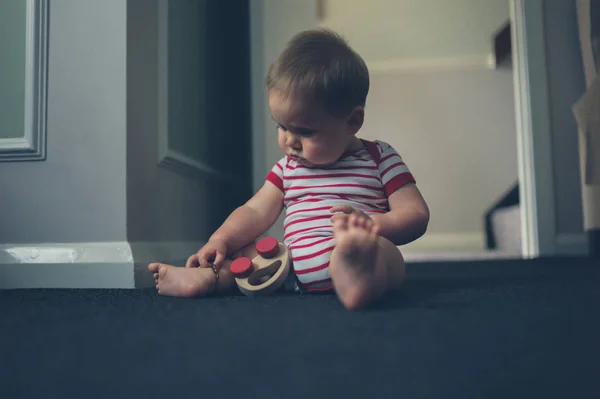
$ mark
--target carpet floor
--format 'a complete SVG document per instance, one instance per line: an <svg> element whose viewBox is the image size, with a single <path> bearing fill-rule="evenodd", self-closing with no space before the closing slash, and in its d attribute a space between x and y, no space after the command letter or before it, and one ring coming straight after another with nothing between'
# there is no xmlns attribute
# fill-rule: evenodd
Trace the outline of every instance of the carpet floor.
<svg viewBox="0 0 600 399"><path fill-rule="evenodd" d="M405 289L368 310L347 313L333 295L281 294L260 298L237 296L185 299L161 297L152 290L26 290L0 291L0 398L259 398L578 398L600 398L600 265L592 259L541 259L528 261L490 261L408 265Z"/></svg>

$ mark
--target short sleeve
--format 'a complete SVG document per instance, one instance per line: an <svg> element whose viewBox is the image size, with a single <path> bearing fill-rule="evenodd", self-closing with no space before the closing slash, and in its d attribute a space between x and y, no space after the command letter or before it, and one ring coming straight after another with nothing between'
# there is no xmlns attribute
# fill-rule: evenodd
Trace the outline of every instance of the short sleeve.
<svg viewBox="0 0 600 399"><path fill-rule="evenodd" d="M283 192L284 191L283 180L283 176L284 176L283 172L286 164L285 160L286 158L284 157L277 162L266 176L266 180L272 183Z"/></svg>
<svg viewBox="0 0 600 399"><path fill-rule="evenodd" d="M411 172L397 151L390 145L382 141L375 141L380 154L379 172L385 192L388 197L394 192L404 185L411 183L416 183L415 179Z"/></svg>

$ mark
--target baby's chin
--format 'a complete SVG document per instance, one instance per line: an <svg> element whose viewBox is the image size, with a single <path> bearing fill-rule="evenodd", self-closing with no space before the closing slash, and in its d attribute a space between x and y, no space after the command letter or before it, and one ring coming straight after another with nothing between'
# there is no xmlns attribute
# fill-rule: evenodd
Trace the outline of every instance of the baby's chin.
<svg viewBox="0 0 600 399"><path fill-rule="evenodd" d="M300 159L296 159L296 162L304 167L313 169L324 168L330 167L331 165L335 164L335 161L329 162L317 162L319 163L314 162L301 158Z"/></svg>

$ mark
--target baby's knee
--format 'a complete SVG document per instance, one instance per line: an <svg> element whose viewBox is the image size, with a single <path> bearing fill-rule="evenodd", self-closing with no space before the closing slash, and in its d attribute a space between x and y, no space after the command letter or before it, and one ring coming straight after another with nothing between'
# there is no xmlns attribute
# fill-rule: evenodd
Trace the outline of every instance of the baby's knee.
<svg viewBox="0 0 600 399"><path fill-rule="evenodd" d="M398 289L402 284L405 278L405 262L400 249L387 239L383 237L379 237L378 243L380 248L380 252L381 260L386 272L386 280L388 283L388 289L393 290Z"/></svg>

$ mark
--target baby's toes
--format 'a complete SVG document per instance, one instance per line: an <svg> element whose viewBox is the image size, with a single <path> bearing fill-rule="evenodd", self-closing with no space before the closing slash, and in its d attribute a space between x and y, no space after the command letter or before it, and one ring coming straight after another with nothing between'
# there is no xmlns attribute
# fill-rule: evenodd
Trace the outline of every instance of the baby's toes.
<svg viewBox="0 0 600 399"><path fill-rule="evenodd" d="M339 217L341 218L336 218L333 223L333 226L335 230L345 230L347 227L348 220L345 218Z"/></svg>
<svg viewBox="0 0 600 399"><path fill-rule="evenodd" d="M348 224L351 226L357 226L357 228L360 224L360 219L359 215L355 214L351 214L348 218Z"/></svg>
<svg viewBox="0 0 600 399"><path fill-rule="evenodd" d="M373 221L369 227L369 233L374 236L377 236L379 233L379 226L375 223Z"/></svg>
<svg viewBox="0 0 600 399"><path fill-rule="evenodd" d="M362 229L366 229L368 228L368 224L370 220L366 215L362 215L362 214L357 216L357 221L355 225L360 228Z"/></svg>

